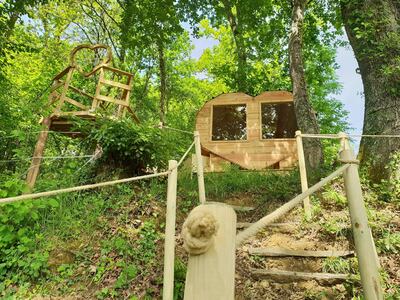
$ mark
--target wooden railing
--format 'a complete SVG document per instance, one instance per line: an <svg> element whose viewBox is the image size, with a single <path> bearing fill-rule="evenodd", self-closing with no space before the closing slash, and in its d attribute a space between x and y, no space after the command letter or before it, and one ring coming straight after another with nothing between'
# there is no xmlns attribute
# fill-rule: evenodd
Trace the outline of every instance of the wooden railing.
<svg viewBox="0 0 400 300"><path fill-rule="evenodd" d="M348 201L356 253L357 255L361 277L361 282L365 299L370 300L383 299L383 295L379 273L379 262L373 239L371 230L368 224L367 213L363 200L360 181L358 171L358 163L350 146L348 135L341 133L337 135L306 135L297 130L296 137L298 148L298 154L302 193L291 200L273 212L254 223L247 228L240 232L234 237L237 248L248 239L254 236L261 230L274 221L281 217L299 204L304 203L305 217L309 219L311 215L311 205L308 197L338 176L343 174L346 194ZM308 189L307 175L302 144L302 138L336 138L341 140L340 160L343 164L341 167ZM234 280L234 272L226 272L227 268L223 263L222 259L217 252L213 252L214 257L210 258L210 254L204 254L202 258L189 258L189 267L192 259L202 259L202 265L208 265L210 260L214 262L212 270L199 267L200 264L196 264L198 273L196 273L197 277L187 277L187 284L189 278L191 287L188 293L185 292L185 299L191 300L196 299L201 299L194 296L192 290L200 290L211 291L201 295L206 299L215 300L219 298L213 289L217 288L222 289L234 289L234 285L226 284ZM211 282L203 280L212 273L223 274L224 278L219 277ZM226 295L233 295L233 291L229 290L222 294ZM231 255L229 249L225 249L226 255ZM219 216L221 222L224 220L224 216ZM233 296L223 298L233 300ZM214 243L223 243L216 239ZM188 269L188 274L195 272ZM217 244L214 248L218 249ZM214 282L219 279L218 283Z"/></svg>

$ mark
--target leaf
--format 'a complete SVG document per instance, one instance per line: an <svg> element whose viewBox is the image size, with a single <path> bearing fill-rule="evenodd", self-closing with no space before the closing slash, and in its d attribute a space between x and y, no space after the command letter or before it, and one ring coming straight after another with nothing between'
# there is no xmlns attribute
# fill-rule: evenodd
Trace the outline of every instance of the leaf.
<svg viewBox="0 0 400 300"><path fill-rule="evenodd" d="M55 208L59 207L59 203L56 199L52 198L48 200L48 204L53 208Z"/></svg>

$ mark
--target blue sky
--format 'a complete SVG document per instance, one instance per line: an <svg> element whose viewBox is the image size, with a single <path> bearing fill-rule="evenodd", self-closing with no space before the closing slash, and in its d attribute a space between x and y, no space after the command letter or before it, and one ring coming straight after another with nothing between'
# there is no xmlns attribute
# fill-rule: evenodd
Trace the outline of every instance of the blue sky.
<svg viewBox="0 0 400 300"><path fill-rule="evenodd" d="M355 73L358 65L353 52L350 46L340 47L337 51L337 56L336 60L339 66L337 73L339 81L342 85L342 92L338 95L334 95L334 97L342 102L349 113L348 121L353 129L349 133L361 133L362 131L364 108L363 88L360 74ZM215 45L219 42L213 39L203 37L199 39L192 38L195 48L192 54L192 58L199 58L205 49Z"/></svg>

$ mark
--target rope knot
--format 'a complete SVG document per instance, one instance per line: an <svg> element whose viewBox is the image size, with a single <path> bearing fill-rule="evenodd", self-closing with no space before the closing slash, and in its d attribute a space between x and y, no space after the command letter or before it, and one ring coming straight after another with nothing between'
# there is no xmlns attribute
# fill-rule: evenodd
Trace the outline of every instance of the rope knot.
<svg viewBox="0 0 400 300"><path fill-rule="evenodd" d="M213 244L214 238L218 230L218 223L213 214L209 211L205 205L200 205L202 206L198 206L192 210L187 218L184 222L181 235L182 235L184 242L184 247L187 252L192 255L197 255L205 253L211 246Z"/></svg>

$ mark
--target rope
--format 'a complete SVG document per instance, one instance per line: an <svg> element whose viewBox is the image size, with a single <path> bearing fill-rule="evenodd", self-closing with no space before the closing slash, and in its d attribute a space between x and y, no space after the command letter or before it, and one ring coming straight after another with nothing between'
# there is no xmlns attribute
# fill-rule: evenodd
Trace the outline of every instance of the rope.
<svg viewBox="0 0 400 300"><path fill-rule="evenodd" d="M218 230L218 223L214 216L206 206L202 205L194 208L190 213L183 225L181 234L183 238L184 242L184 247L187 252L192 255L197 255L205 253L212 245L214 241L214 237Z"/></svg>
<svg viewBox="0 0 400 300"><path fill-rule="evenodd" d="M67 159L86 158L90 158L94 156L95 155L83 155L79 156L35 156L26 158L16 159L4 160L0 160L0 163L12 162L17 161L28 161L36 158L45 159L51 159L55 160L60 159Z"/></svg>
<svg viewBox="0 0 400 300"><path fill-rule="evenodd" d="M165 129L163 128L167 129L183 133L193 135L193 132L188 131L180 129L174 128L167 126L166 126L161 123L157 126L161 129Z"/></svg>
<svg viewBox="0 0 400 300"><path fill-rule="evenodd" d="M179 161L177 165L177 169L179 167L189 153L191 149L192 149L195 144L195 142L192 142L192 143L182 157Z"/></svg>
<svg viewBox="0 0 400 300"><path fill-rule="evenodd" d="M26 132L29 136L29 134L46 133L52 133L69 134L81 134L81 132L65 131L29 131L31 132ZM14 138L17 136L13 135L9 135L7 136L0 136L0 139L10 138Z"/></svg>
<svg viewBox="0 0 400 300"><path fill-rule="evenodd" d="M340 136L337 134L301 134L301 137L310 138L324 138L333 139L342 138L342 136ZM359 134L346 134L347 137L363 137L382 138L400 138L400 135L379 135Z"/></svg>
<svg viewBox="0 0 400 300"><path fill-rule="evenodd" d="M166 171L159 173L146 175L134 177L121 179L112 181L108 181L99 183L80 186L61 189L51 191L35 193L31 194L27 194L19 196L6 198L0 198L0 204L7 203L24 200L50 196L56 195L69 192L79 191L101 187L122 183L130 182L150 178L164 176L170 173L170 171Z"/></svg>
<svg viewBox="0 0 400 300"><path fill-rule="evenodd" d="M343 173L343 172L351 165L347 164L342 166L332 173L317 183L301 194L297 196L277 209L275 211L264 217L246 229L237 234L236 241L236 247L240 246L244 241L253 236L266 226L270 224L291 210L299 204L306 198L332 180L336 177Z"/></svg>

